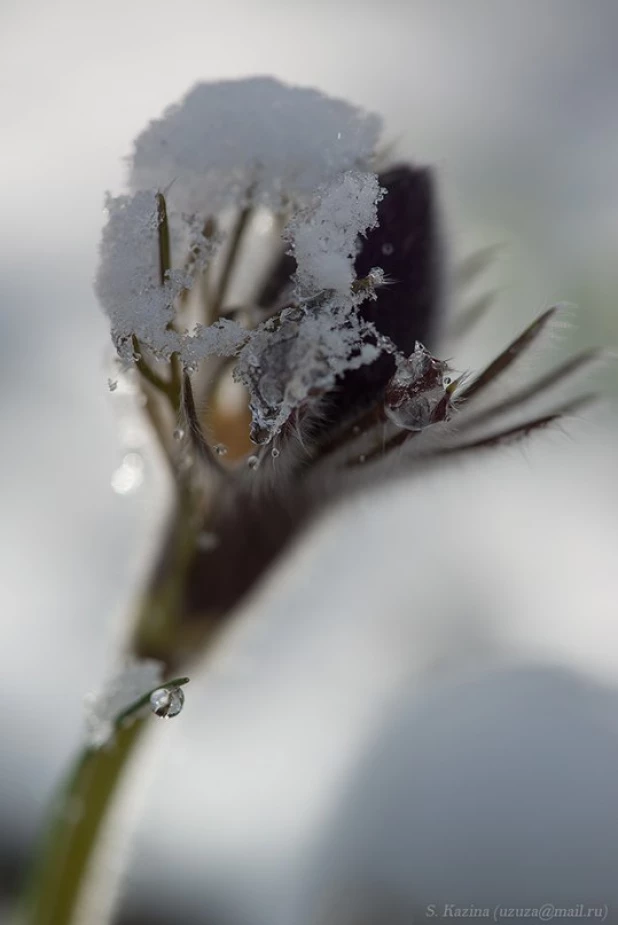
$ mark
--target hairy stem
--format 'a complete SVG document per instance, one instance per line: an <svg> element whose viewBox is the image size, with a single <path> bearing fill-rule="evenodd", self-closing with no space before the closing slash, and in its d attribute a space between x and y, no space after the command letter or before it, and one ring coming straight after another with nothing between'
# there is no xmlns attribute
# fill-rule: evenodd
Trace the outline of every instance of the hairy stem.
<svg viewBox="0 0 618 925"><path fill-rule="evenodd" d="M158 375L148 364L145 360L142 354L142 348L136 335L132 335L132 343L136 367L145 380L146 380L155 388L164 394L169 395L170 391L170 383Z"/></svg>
<svg viewBox="0 0 618 925"><path fill-rule="evenodd" d="M101 827L123 771L140 738L145 723L141 720L120 731L111 747L97 750L86 749L70 772L63 788L57 799L44 843L26 895L23 922L29 925L67 925L72 921L81 893L81 885L87 870Z"/></svg>
<svg viewBox="0 0 618 925"><path fill-rule="evenodd" d="M183 377L183 409L191 441L199 459L204 463L209 471L227 475L227 470L223 467L210 447L203 433L196 407L189 373L184 372Z"/></svg>
<svg viewBox="0 0 618 925"><path fill-rule="evenodd" d="M161 552L135 616L128 654L159 659L165 666L166 674L177 665L189 648L183 636L182 620L188 571L196 552L199 532L203 524L208 492L196 484L192 473L177 465L169 442L164 413L167 403L176 419L187 413L193 440L204 454L210 451L200 429L189 379L176 352L170 357L169 378L162 378L143 358L138 340L133 337L133 348L146 399L145 411L170 465L175 485L174 507L163 540ZM124 771L142 736L147 720L134 718L130 726L120 723L112 742L100 749L85 748L76 761L55 801L52 814L42 840L41 849L27 884L19 920L24 925L72 925L101 831ZM165 285L171 268L170 238L166 203L163 194L157 194L159 225L159 271L161 285ZM240 213L218 290L218 306L222 304L250 213L248 209ZM200 636L201 649L209 644L213 636L209 631ZM211 471L221 468L213 457ZM184 683L187 679L177 678L175 682Z"/></svg>
<svg viewBox="0 0 618 925"><path fill-rule="evenodd" d="M147 720L140 719L118 730L112 743L101 749L86 748L79 757L56 799L39 855L28 884L20 921L27 925L69 925L73 920L86 874L103 824L124 770L138 743ZM130 647L132 654L160 658L169 670L176 660L186 572L195 550L197 532L194 495L188 486L181 485L167 531L163 550L136 614L134 635Z"/></svg>

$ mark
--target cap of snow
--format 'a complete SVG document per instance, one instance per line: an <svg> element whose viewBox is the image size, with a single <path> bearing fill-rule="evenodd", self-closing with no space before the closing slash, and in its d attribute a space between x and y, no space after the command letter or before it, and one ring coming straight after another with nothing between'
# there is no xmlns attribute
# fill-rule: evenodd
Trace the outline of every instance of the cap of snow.
<svg viewBox="0 0 618 925"><path fill-rule="evenodd" d="M290 252L297 260L296 289L300 299L309 298L323 290L333 290L344 298L352 298L351 287L355 278L354 259L357 254L359 237L377 225L377 205L384 193L375 174L356 171L347 171L333 182L322 187L316 194L310 206L296 214L286 229L286 236L291 244Z"/></svg>
<svg viewBox="0 0 618 925"><path fill-rule="evenodd" d="M167 108L161 118L152 121L136 140L130 162L130 185L133 190L169 188L169 200L174 210L211 215L230 205L239 205L251 201L277 210L289 202L304 198L348 169L368 166L374 152L381 129L381 119L341 100L328 97L316 90L289 86L269 77L254 78L197 84L181 101Z"/></svg>

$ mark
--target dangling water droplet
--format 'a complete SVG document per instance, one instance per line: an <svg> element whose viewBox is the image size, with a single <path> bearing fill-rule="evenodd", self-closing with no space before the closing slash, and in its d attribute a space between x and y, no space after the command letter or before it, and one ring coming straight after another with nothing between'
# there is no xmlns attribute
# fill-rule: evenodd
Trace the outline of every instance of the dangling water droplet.
<svg viewBox="0 0 618 925"><path fill-rule="evenodd" d="M248 467L252 470L258 469L259 464L259 459L257 456L253 455L248 457L247 462Z"/></svg>
<svg viewBox="0 0 618 925"><path fill-rule="evenodd" d="M183 428L179 427L176 427L173 432L173 439L179 441L183 439L185 435L185 432Z"/></svg>
<svg viewBox="0 0 618 925"><path fill-rule="evenodd" d="M273 446L271 453L272 458L275 459L279 457L281 452L278 448L274 447Z"/></svg>
<svg viewBox="0 0 618 925"><path fill-rule="evenodd" d="M113 380L109 377L107 381L108 388L110 392L114 392L117 388L118 384L117 380Z"/></svg>
<svg viewBox="0 0 618 925"><path fill-rule="evenodd" d="M393 254L394 250L394 246L390 243L387 242L383 244L381 249L383 254L386 256L389 256Z"/></svg>
<svg viewBox="0 0 618 925"><path fill-rule="evenodd" d="M228 451L228 447L223 444L216 444L213 448L216 455L221 456L225 456Z"/></svg>
<svg viewBox="0 0 618 925"><path fill-rule="evenodd" d="M158 716L170 718L179 714L183 707L185 699L183 689L173 687L171 688L160 688L154 691L150 697L150 704L152 712Z"/></svg>

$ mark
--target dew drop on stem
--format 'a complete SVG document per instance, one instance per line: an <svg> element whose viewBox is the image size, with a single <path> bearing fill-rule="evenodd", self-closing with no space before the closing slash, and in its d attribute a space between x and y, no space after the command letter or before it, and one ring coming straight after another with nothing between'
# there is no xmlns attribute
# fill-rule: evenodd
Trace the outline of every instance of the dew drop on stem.
<svg viewBox="0 0 618 925"><path fill-rule="evenodd" d="M160 688L154 691L150 697L150 704L152 712L158 716L170 718L179 714L183 707L185 698L184 693L181 688L171 687L173 688Z"/></svg>

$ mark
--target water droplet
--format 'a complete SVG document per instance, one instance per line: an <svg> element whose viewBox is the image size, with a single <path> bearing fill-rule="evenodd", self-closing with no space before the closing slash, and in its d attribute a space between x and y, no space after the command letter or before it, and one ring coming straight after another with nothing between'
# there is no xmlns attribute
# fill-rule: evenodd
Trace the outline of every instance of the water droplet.
<svg viewBox="0 0 618 925"><path fill-rule="evenodd" d="M144 462L140 454L133 452L125 455L121 464L116 470L112 476L111 483L112 489L118 494L125 495L135 490L142 484L144 475Z"/></svg>
<svg viewBox="0 0 618 925"><path fill-rule="evenodd" d="M256 455L252 455L248 457L247 462L248 467L252 470L258 469L259 463L259 459Z"/></svg>
<svg viewBox="0 0 618 925"><path fill-rule="evenodd" d="M228 447L223 444L216 444L213 448L216 455L221 456L225 456L228 451Z"/></svg>
<svg viewBox="0 0 618 925"><path fill-rule="evenodd" d="M361 429L359 425L354 425L352 429L352 432L355 436L360 434L361 433Z"/></svg>
<svg viewBox="0 0 618 925"><path fill-rule="evenodd" d="M279 457L281 452L278 448L274 447L272 448L271 455L273 459L275 459Z"/></svg>
<svg viewBox="0 0 618 925"><path fill-rule="evenodd" d="M337 140L341 140L342 138L342 132L338 132L337 135Z"/></svg>
<svg viewBox="0 0 618 925"><path fill-rule="evenodd" d="M108 378L107 383L110 392L114 392L117 388L118 384L117 380L113 380L110 378Z"/></svg>
<svg viewBox="0 0 618 925"><path fill-rule="evenodd" d="M443 382L444 386L447 386L451 384L452 380L453 379L449 376L446 376L443 378Z"/></svg>
<svg viewBox="0 0 618 925"><path fill-rule="evenodd" d="M393 254L394 250L394 246L390 243L389 244L388 242L383 244L381 249L383 254L386 256L389 256Z"/></svg>
<svg viewBox="0 0 618 925"><path fill-rule="evenodd" d="M173 434L173 438L178 441L182 440L185 436L185 432L183 428L178 427L174 429Z"/></svg>
<svg viewBox="0 0 618 925"><path fill-rule="evenodd" d="M397 371L387 385L384 395L384 409L387 417L397 426L407 430L420 431L433 424L447 419L450 407L449 395L445 390L443 375L446 364L432 356L430 352L421 344L417 342L414 352L410 357L397 359Z"/></svg>
<svg viewBox="0 0 618 925"><path fill-rule="evenodd" d="M366 460L366 456L365 454L361 454L358 459L359 463L364 463Z"/></svg>
<svg viewBox="0 0 618 925"><path fill-rule="evenodd" d="M150 695L150 702L151 710L155 715L170 718L179 714L183 707L185 699L183 689L173 687L171 688L160 688L156 690Z"/></svg>

